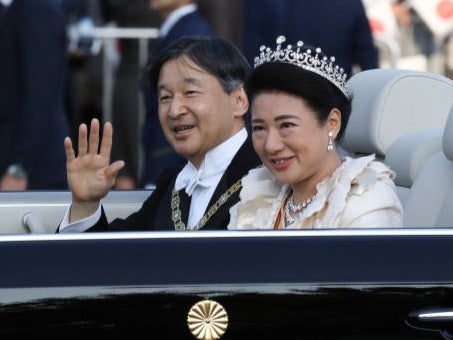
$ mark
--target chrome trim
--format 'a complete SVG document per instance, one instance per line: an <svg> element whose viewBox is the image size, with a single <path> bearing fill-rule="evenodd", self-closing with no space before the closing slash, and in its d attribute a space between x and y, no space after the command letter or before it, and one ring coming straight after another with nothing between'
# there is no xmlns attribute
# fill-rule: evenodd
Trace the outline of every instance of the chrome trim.
<svg viewBox="0 0 453 340"><path fill-rule="evenodd" d="M0 235L0 242L9 242L13 241L18 242L43 241L72 240L105 240L128 239L175 239L198 238L247 238L254 237L258 238L279 237L283 238L290 237L352 237L375 236L449 236L453 235L453 228L402 228L400 229L337 229L333 230L329 229L317 230L246 230L242 231L232 230L204 231L203 230L194 232L188 231L175 231L119 232L84 233L58 234L26 234L14 235L8 234Z"/></svg>

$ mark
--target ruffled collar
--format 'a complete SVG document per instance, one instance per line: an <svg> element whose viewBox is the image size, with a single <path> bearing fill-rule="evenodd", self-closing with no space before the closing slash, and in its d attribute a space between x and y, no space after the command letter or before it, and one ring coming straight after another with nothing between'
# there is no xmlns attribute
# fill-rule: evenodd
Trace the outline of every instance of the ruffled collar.
<svg viewBox="0 0 453 340"><path fill-rule="evenodd" d="M347 195L352 191L359 193L365 191L375 183L381 175L394 178L394 174L390 169L380 162L374 162L375 154L355 159L347 156L331 176L325 179L317 185L317 196L313 202L303 210L297 221L287 227L288 229L305 228L320 228L324 225L329 225L335 221L338 216L339 212L343 211L346 204ZM290 190L290 186L278 184L273 174L265 167L251 170L247 176L242 179L243 188L240 195L241 203L237 228L242 229L272 229L280 209ZM371 171L364 171L367 167ZM318 215L323 217L317 218Z"/></svg>

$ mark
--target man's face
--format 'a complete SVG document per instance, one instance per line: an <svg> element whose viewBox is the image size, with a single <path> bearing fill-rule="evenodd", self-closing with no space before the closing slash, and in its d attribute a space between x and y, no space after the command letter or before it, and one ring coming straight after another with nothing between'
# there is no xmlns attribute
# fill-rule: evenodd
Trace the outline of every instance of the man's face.
<svg viewBox="0 0 453 340"><path fill-rule="evenodd" d="M224 91L216 77L206 72L186 57L180 57L166 62L162 67L158 78L159 119L167 139L177 152L192 162L196 167L200 166L207 152L233 135L243 126L242 116L247 110L248 102L243 98L238 96L246 96L242 88L236 90L229 94Z"/></svg>

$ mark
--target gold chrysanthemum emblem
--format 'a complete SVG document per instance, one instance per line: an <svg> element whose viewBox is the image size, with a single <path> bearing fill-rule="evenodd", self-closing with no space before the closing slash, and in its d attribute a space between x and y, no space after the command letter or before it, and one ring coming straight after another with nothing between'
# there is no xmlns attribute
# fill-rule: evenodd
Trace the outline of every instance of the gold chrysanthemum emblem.
<svg viewBox="0 0 453 340"><path fill-rule="evenodd" d="M227 329L228 323L228 316L224 308L220 304L215 301L209 300L204 300L193 305L188 314L187 321L188 326L192 334L199 340L215 340L220 339Z"/></svg>

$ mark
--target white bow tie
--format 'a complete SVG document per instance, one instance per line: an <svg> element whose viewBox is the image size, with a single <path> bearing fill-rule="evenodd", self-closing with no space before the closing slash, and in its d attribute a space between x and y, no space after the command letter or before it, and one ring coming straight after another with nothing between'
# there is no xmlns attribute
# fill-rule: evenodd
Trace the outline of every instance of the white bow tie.
<svg viewBox="0 0 453 340"><path fill-rule="evenodd" d="M197 186L206 187L210 187L211 183L210 177L206 177L206 172L202 169L198 170L189 163L181 172L178 176L175 185L175 190L180 190L184 188L189 197L190 197Z"/></svg>
<svg viewBox="0 0 453 340"><path fill-rule="evenodd" d="M203 178L203 173L198 171L197 175L190 178L186 178L184 181L185 186L185 190L189 197L190 197L197 186L205 187L209 187L209 180L205 178Z"/></svg>

